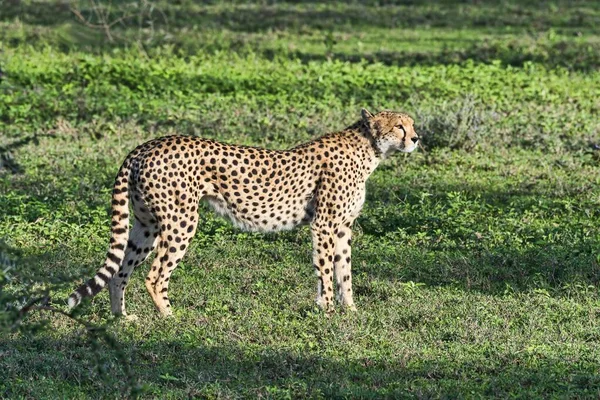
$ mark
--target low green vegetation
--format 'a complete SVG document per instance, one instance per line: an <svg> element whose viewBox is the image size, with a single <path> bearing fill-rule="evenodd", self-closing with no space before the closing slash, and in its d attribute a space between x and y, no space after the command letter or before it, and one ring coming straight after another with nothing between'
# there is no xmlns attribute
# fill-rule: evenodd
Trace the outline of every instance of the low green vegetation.
<svg viewBox="0 0 600 400"><path fill-rule="evenodd" d="M107 30L99 27L103 2L0 1L0 371L0 398L110 398L133 395L151 398L490 398L600 398L600 33L600 5L594 1L506 2L327 2L198 3L184 0L175 2L114 2L106 21L118 21ZM339 311L329 317L315 308L309 228L267 235L241 232L203 206L198 231L185 259L173 275L170 293L175 315L167 321L158 317L142 282L149 264L141 265L127 291L128 310L139 318L137 322L111 318L106 291L81 306L75 316L94 327L91 331L67 316L38 310L20 317L15 310L49 291L47 304L64 310L67 295L102 264L108 242L111 185L121 161L132 148L150 138L177 133L282 149L347 126L359 119L359 108L404 110L414 116L424 148L385 161L369 180L366 204L354 227L353 265L357 314Z"/></svg>

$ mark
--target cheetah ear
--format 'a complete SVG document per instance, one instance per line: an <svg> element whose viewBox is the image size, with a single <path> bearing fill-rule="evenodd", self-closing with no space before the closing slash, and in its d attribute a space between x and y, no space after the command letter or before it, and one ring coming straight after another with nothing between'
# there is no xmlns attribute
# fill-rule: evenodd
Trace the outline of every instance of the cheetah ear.
<svg viewBox="0 0 600 400"><path fill-rule="evenodd" d="M370 113L367 109L363 108L361 110L362 123L364 127L365 126L372 136L373 135L374 135L375 130L373 118L374 118L373 114Z"/></svg>
<svg viewBox="0 0 600 400"><path fill-rule="evenodd" d="M369 112L366 108L362 108L361 110L361 114L362 118L365 123L368 123L371 118L373 118L373 114Z"/></svg>

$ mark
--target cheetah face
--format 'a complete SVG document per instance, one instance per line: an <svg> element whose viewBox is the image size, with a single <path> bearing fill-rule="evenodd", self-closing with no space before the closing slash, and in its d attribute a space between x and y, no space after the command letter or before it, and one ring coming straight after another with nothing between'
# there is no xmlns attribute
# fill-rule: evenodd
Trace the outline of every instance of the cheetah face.
<svg viewBox="0 0 600 400"><path fill-rule="evenodd" d="M414 120L409 116L405 114L391 111L383 111L374 115L365 109L361 110L363 123L370 129L376 145L384 157L396 151L408 153L416 149L418 145L419 138L414 129Z"/></svg>

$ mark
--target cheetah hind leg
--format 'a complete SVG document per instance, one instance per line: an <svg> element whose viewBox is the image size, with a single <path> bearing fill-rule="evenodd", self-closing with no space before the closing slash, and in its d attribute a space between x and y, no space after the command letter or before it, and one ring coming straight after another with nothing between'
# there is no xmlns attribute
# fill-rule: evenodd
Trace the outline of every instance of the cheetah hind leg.
<svg viewBox="0 0 600 400"><path fill-rule="evenodd" d="M171 305L168 296L168 288L170 276L186 253L188 245L195 233L197 225L198 218L195 216L191 218L184 218L185 222L181 221L178 228L174 228L161 233L157 254L154 260L150 271L146 279L146 287L152 298L157 309L163 317L172 315Z"/></svg>
<svg viewBox="0 0 600 400"><path fill-rule="evenodd" d="M113 314L118 315L127 316L124 297L125 295L125 290L132 273L135 268L148 258L155 248L157 240L158 228L157 224L151 224L145 225L136 219L133 227L129 234L129 238L123 262L121 268L109 283L111 310ZM129 316L128 319L133 319L133 316Z"/></svg>

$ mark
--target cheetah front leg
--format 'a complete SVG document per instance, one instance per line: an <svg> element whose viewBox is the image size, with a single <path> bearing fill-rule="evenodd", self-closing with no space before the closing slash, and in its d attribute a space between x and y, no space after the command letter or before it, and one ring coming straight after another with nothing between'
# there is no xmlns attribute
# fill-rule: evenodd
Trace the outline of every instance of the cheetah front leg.
<svg viewBox="0 0 600 400"><path fill-rule="evenodd" d="M353 299L351 265L351 245L352 237L351 224L349 224L340 226L335 235L336 242L335 245L335 250L334 263L337 288L337 299L343 306L352 311L356 311Z"/></svg>
<svg viewBox="0 0 600 400"><path fill-rule="evenodd" d="M316 301L319 307L326 311L333 311L333 268L334 240L333 230L327 222L317 218L313 223L311 228L313 247L313 263L318 279Z"/></svg>

